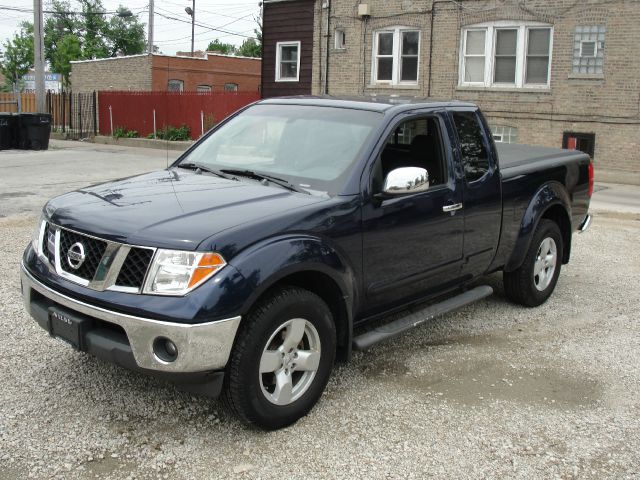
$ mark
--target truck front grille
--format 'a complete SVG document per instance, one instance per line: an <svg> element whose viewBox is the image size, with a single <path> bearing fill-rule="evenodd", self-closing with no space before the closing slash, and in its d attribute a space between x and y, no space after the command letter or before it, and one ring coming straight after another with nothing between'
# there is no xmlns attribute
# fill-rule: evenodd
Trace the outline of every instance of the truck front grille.
<svg viewBox="0 0 640 480"><path fill-rule="evenodd" d="M139 288L142 287L143 282L154 252L150 249L133 247L129 252L116 280L116 285L118 286Z"/></svg>
<svg viewBox="0 0 640 480"><path fill-rule="evenodd" d="M148 247L131 246L101 239L63 228L47 222L44 227L41 254L58 274L70 281L97 290L107 290L124 291L132 293L139 293L143 286L144 279L156 249ZM123 262L115 261L115 259L126 255Z"/></svg>
<svg viewBox="0 0 640 480"><path fill-rule="evenodd" d="M60 265L63 270L68 273L90 281L94 278L96 271L105 252L107 246L107 242L64 229L60 229ZM68 253L73 245L81 245L83 249L85 259L77 269L74 269L68 259Z"/></svg>

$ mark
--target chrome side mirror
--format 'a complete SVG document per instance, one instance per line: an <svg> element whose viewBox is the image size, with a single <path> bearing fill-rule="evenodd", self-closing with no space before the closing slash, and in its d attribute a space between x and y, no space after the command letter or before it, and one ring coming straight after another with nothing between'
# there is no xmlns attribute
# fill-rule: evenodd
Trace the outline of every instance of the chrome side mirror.
<svg viewBox="0 0 640 480"><path fill-rule="evenodd" d="M393 170L386 176L383 188L383 194L395 196L426 191L429 187L429 179L427 169L416 167L402 167Z"/></svg>

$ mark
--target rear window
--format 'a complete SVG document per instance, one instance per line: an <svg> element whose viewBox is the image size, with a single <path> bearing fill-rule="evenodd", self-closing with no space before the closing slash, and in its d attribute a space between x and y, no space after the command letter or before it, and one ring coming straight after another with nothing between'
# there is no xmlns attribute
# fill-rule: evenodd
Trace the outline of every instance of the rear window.
<svg viewBox="0 0 640 480"><path fill-rule="evenodd" d="M474 112L454 112L453 116L461 151L461 155L466 178L468 182L473 182L483 177L489 171L489 161L487 151L485 145L483 131L479 120L477 116Z"/></svg>

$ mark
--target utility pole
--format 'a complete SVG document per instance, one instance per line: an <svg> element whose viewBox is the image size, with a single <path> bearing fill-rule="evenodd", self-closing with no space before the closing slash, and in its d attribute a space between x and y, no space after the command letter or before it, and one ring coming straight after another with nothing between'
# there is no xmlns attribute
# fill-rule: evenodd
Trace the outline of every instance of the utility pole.
<svg viewBox="0 0 640 480"><path fill-rule="evenodd" d="M191 43L191 55L193 58L194 54L194 37L195 17L195 0L192 0L192 22Z"/></svg>
<svg viewBox="0 0 640 480"><path fill-rule="evenodd" d="M192 17L192 22L191 43L191 55L193 58L194 54L194 38L195 16L195 0L192 0L192 7L187 7L185 8L185 12Z"/></svg>
<svg viewBox="0 0 640 480"><path fill-rule="evenodd" d="M42 0L34 0L34 61L35 79L36 101L36 108L38 113L45 113L45 70L44 47L43 16Z"/></svg>
<svg viewBox="0 0 640 480"><path fill-rule="evenodd" d="M154 0L149 0L149 10L148 33L148 53L153 54L154 52Z"/></svg>

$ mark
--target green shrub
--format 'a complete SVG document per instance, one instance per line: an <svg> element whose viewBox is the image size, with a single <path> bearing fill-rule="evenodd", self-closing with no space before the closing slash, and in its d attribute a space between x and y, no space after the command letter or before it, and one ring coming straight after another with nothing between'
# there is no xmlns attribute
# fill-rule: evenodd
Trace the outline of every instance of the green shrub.
<svg viewBox="0 0 640 480"><path fill-rule="evenodd" d="M136 138L139 136L137 131L133 130L129 130L125 128L127 127L117 126L119 127L115 127L113 133L113 137L117 139L122 138Z"/></svg>
<svg viewBox="0 0 640 480"><path fill-rule="evenodd" d="M115 127L112 133L112 136L115 138L121 138L125 136L126 132L126 128L125 127L121 127L117 126L119 127Z"/></svg>
<svg viewBox="0 0 640 480"><path fill-rule="evenodd" d="M179 127L175 127L170 125L157 130L155 138L160 139L171 141L185 141L190 140L190 129L187 125L183 125ZM148 138L154 138L153 134L149 134Z"/></svg>

